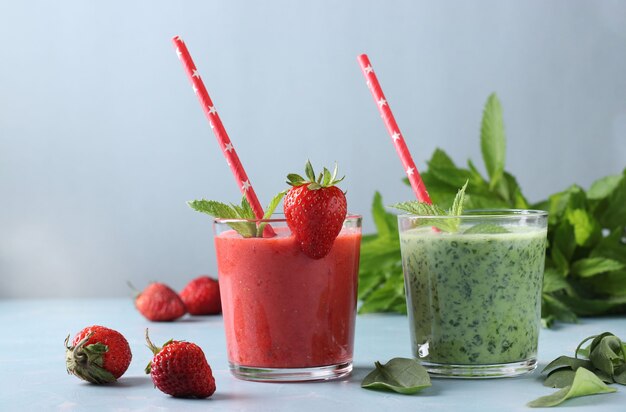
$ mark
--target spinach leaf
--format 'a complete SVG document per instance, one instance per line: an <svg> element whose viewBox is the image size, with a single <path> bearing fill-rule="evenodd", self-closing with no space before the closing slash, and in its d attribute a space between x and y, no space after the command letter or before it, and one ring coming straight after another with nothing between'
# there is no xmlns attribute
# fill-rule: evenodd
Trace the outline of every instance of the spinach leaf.
<svg viewBox="0 0 626 412"><path fill-rule="evenodd" d="M368 389L372 389L392 391L403 394L414 394L427 387L431 386L430 378L425 368L416 359L400 358L394 358L384 365L379 362L375 362L375 369L366 376L362 382L361 387Z"/></svg>
<svg viewBox="0 0 626 412"><path fill-rule="evenodd" d="M559 369L549 374L549 375L545 380L543 384L544 386L554 388L563 388L572 385L575 375L575 371L571 369Z"/></svg>
<svg viewBox="0 0 626 412"><path fill-rule="evenodd" d="M586 369L581 367L576 370L572 384L567 386L556 392L550 395L538 398L526 404L531 407L550 407L558 405L566 400L571 398L604 393L616 392L616 389L608 386L603 382L594 374Z"/></svg>
<svg viewBox="0 0 626 412"><path fill-rule="evenodd" d="M569 368L574 371L580 367L585 367L589 370L592 366L590 361L582 359L574 358L566 356L560 356L547 365L542 371L542 375L544 373L550 374L554 371L558 370L562 368Z"/></svg>

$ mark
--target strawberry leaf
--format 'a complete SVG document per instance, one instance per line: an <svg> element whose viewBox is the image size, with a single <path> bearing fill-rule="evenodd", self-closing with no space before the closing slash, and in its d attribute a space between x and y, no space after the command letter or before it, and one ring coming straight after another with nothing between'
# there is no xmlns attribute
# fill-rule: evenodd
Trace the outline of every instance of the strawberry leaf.
<svg viewBox="0 0 626 412"><path fill-rule="evenodd" d="M310 182L316 182L315 173L311 164L309 160L307 160L307 162L305 166L305 173Z"/></svg>

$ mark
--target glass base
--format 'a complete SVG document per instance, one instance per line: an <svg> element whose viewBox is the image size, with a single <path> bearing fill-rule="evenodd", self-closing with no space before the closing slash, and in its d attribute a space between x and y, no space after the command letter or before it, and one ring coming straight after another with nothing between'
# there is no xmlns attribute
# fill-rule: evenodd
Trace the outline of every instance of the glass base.
<svg viewBox="0 0 626 412"><path fill-rule="evenodd" d="M501 378L519 376L533 371L537 366L537 361L535 357L527 360L519 362L498 364L476 365L463 365L434 363L425 361L421 361L421 363L433 377L447 378L470 379Z"/></svg>
<svg viewBox="0 0 626 412"><path fill-rule="evenodd" d="M294 368L277 368L255 367L245 366L229 363L230 371L235 377L243 380L267 382L293 382L316 381L321 381L337 379L344 377L350 374L353 368L352 361L343 363L316 367Z"/></svg>

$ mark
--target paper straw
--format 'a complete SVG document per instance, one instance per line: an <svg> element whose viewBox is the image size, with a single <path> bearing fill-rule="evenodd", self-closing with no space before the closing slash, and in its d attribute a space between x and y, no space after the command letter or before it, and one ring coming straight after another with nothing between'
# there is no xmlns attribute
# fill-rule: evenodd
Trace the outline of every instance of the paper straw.
<svg viewBox="0 0 626 412"><path fill-rule="evenodd" d="M250 204L257 219L262 219L264 212L253 188L219 116L184 42L180 36L175 36L172 40L176 48L176 53L181 61L191 83L194 92L197 96L211 128L215 135L231 170L240 189ZM266 234L274 234L268 224L266 227Z"/></svg>
<svg viewBox="0 0 626 412"><path fill-rule="evenodd" d="M416 167L403 137L393 115L369 60L366 54L362 54L357 58L367 82L367 84L373 96L395 148L403 166L416 197L419 201L431 204L432 202L417 168Z"/></svg>

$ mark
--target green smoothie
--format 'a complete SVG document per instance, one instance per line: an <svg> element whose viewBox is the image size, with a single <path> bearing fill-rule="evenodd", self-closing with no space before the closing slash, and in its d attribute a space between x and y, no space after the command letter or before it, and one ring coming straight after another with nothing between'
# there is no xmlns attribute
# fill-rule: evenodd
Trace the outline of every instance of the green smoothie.
<svg viewBox="0 0 626 412"><path fill-rule="evenodd" d="M541 292L545 253L546 229L532 226L511 226L499 233L463 233L470 227L462 225L457 233L438 231L428 226L401 231L400 239L408 309L414 355L429 363L451 365L492 365L534 360L537 352L537 343L540 324Z"/></svg>

